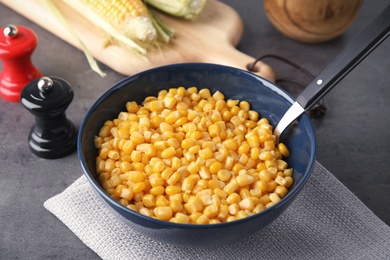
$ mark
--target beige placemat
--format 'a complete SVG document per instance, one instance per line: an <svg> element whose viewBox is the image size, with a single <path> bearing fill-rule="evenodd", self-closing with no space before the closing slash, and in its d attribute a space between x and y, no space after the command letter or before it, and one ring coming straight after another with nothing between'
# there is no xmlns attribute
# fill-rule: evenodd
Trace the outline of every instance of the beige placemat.
<svg viewBox="0 0 390 260"><path fill-rule="evenodd" d="M51 198L44 203L44 207L55 215L89 247L97 253L103 259L248 259L384 259L390 259L390 227L377 217L327 170L317 162L313 172L307 184L292 205L274 222L259 232L238 243L217 248L203 249L185 248L168 245L149 239L135 232L129 227L116 219L116 215L110 211L93 190L86 177L82 176L61 193Z"/></svg>

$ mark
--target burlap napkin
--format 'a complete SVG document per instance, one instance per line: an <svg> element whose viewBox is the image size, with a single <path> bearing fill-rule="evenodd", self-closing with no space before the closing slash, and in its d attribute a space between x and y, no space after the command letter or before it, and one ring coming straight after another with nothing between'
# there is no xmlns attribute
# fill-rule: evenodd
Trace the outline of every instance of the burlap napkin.
<svg viewBox="0 0 390 260"><path fill-rule="evenodd" d="M43 205L64 223L69 228L89 247L104 259L256 259L390 259L390 227L380 220L359 200L329 172L317 162L313 173L308 182L296 200L279 218L266 228L238 243L217 248L205 249L184 248L168 245L143 237L115 218L117 218L106 206L92 189L86 178L82 176L64 191L46 201Z"/></svg>

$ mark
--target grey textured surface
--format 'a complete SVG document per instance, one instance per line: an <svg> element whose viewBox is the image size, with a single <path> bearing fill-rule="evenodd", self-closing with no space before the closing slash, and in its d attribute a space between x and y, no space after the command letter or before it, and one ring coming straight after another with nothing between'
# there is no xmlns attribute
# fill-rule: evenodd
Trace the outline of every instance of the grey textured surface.
<svg viewBox="0 0 390 260"><path fill-rule="evenodd" d="M390 225L390 131L390 39L387 39L337 86L325 99L329 108L326 116L321 119L313 120L317 138L317 160L358 197L369 208L386 223ZM46 160L38 158L30 153L27 144L27 136L35 119L18 103L10 103L0 99L0 236L0 259L96 259L96 254L86 246L64 225L54 216L43 207L44 201L62 191L82 175L76 153L58 160ZM288 39L279 33L268 21L260 0L249 0L243 1L223 0L228 4L235 8L244 20L245 31L238 49L254 57L272 53L280 55L296 62L317 75L337 54L355 36L387 5L387 1L379 0L365 1L355 23L340 37L327 43L312 45L299 43ZM107 76L102 78L90 70L83 53L35 24L0 4L0 27L11 23L26 26L35 31L39 39L39 44L33 55L33 63L46 75L54 75L69 80L75 92L75 97L67 112L67 116L78 126L81 122L86 111L96 98L112 85L125 77L103 66ZM295 72L287 67L271 60L266 60L275 70L278 76L291 76Z"/></svg>

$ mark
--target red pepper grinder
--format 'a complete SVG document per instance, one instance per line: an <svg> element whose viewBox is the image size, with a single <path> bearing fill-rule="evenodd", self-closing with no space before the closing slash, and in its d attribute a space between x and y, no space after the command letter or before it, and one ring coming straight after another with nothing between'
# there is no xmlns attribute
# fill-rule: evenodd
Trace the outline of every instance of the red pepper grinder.
<svg viewBox="0 0 390 260"><path fill-rule="evenodd" d="M76 148L77 131L73 123L66 118L65 111L73 99L74 93L69 83L62 79L57 77L41 77L43 78L33 80L24 87L21 93L21 102L24 107L35 116L36 122L32 127L28 139L28 143L31 151L36 155L42 158L49 159L55 159L66 156L73 152Z"/></svg>
<svg viewBox="0 0 390 260"><path fill-rule="evenodd" d="M0 73L0 96L7 101L15 102L19 102L21 90L31 81L42 76L41 72L35 67L33 65L30 58L37 45L37 37L34 32L27 28L20 26L9 25L0 29L0 59L3 63L3 69Z"/></svg>

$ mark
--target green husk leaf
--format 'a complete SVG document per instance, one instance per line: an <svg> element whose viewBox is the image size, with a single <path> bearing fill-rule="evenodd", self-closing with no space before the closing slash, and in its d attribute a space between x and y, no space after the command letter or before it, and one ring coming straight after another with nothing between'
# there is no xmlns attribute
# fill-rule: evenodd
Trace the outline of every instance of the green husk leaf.
<svg viewBox="0 0 390 260"><path fill-rule="evenodd" d="M93 56L80 38L77 34L69 24L58 9L57 8L52 2L51 0L41 0L51 11L63 25L69 33L71 33L75 39L77 39L83 51L92 70L99 74L101 77L105 77L106 75L100 68Z"/></svg>
<svg viewBox="0 0 390 260"><path fill-rule="evenodd" d="M168 43L173 36L174 34L174 30L166 25L167 24L164 24L152 10L149 10L149 11L153 24L155 27L159 35L163 40L164 42Z"/></svg>
<svg viewBox="0 0 390 260"><path fill-rule="evenodd" d="M164 0L143 0L148 4L168 14L178 17L190 20L195 20L203 10L207 0L168 0L170 1Z"/></svg>

